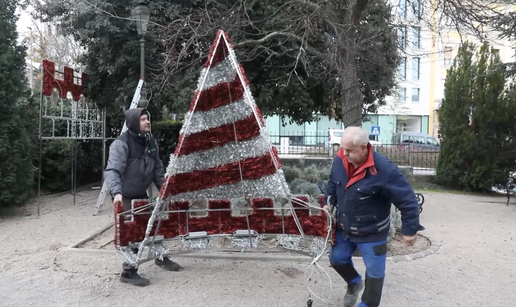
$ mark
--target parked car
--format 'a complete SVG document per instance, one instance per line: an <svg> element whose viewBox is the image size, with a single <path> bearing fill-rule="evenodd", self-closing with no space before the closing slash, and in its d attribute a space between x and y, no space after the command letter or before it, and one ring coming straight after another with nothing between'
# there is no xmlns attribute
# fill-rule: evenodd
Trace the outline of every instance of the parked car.
<svg viewBox="0 0 516 307"><path fill-rule="evenodd" d="M439 151L439 144L437 140L432 136L428 134L413 132L403 131L405 132L399 132L394 135L392 139L392 143L399 146L409 146L413 148L419 148L423 150L435 151Z"/></svg>
<svg viewBox="0 0 516 307"><path fill-rule="evenodd" d="M327 143L330 148L329 152L331 157L332 157L336 154L340 147L342 135L343 135L343 130L335 129L329 129L328 132L328 143Z"/></svg>

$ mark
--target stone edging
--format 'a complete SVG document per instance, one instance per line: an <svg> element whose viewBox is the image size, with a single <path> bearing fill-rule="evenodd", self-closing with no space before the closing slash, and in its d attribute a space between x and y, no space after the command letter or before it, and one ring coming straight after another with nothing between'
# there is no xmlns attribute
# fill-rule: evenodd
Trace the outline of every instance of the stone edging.
<svg viewBox="0 0 516 307"><path fill-rule="evenodd" d="M428 249L418 252L405 255L393 256L391 256L387 257L387 261L392 261L396 263L398 262L409 261L413 261L427 256L433 254L437 252L440 246L440 244L435 240L429 237L424 235L418 234L420 236L430 241L430 246Z"/></svg>
<svg viewBox="0 0 516 307"><path fill-rule="evenodd" d="M269 254L265 252L260 254L254 253L248 254L250 253L208 252L199 252L195 253L176 254L172 257L196 258L201 259L220 259L243 260L268 261L301 261L299 262L311 261L311 258L306 256L300 256L284 255L277 253L271 253ZM436 241L427 236L419 234L419 236L423 237L430 241L430 246L428 249L418 252L410 254L397 256L391 256L387 257L387 261L397 262L412 261L422 258L435 253L438 251L440 244ZM92 239L113 226L113 222L110 223L101 228L86 238L76 243L62 249L64 251L79 252L99 254L116 254L116 250L89 249L83 248L79 248L79 246ZM323 257L318 261L329 262L329 257ZM354 256L352 260L362 260L361 257Z"/></svg>

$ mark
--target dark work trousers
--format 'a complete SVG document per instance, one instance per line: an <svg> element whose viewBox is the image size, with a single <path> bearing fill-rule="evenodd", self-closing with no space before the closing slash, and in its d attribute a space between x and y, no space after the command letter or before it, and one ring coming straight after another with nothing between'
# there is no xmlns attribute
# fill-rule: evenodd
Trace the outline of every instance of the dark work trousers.
<svg viewBox="0 0 516 307"><path fill-rule="evenodd" d="M379 307L385 274L387 253L387 240L375 242L366 242L362 243L354 242L345 236L342 229L336 229L335 243L331 250L329 257L331 263L334 268L345 280L350 285L361 282L362 278L354 268L352 256L358 247L366 268L365 288L361 302L357 307Z"/></svg>

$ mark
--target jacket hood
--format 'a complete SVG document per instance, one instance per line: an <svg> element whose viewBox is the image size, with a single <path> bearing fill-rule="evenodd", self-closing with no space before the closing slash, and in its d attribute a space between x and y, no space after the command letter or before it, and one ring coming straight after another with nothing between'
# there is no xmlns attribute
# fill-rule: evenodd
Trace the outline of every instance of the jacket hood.
<svg viewBox="0 0 516 307"><path fill-rule="evenodd" d="M141 133L140 128L140 117L145 114L149 115L149 114L146 109L136 108L134 109L130 109L125 111L124 113L126 121L126 125L130 131L131 131L138 135ZM150 116L149 119L150 121Z"/></svg>

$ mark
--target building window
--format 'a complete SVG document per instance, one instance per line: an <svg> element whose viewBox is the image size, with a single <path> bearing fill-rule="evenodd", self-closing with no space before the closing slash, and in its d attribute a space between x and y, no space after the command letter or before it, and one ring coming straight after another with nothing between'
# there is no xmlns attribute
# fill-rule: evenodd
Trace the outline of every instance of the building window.
<svg viewBox="0 0 516 307"><path fill-rule="evenodd" d="M400 88L398 91L398 98L400 102L405 102L406 100L406 88Z"/></svg>
<svg viewBox="0 0 516 307"><path fill-rule="evenodd" d="M449 46L447 46L445 47L444 58L444 63L447 68L451 66L452 64L453 52L453 48Z"/></svg>
<svg viewBox="0 0 516 307"><path fill-rule="evenodd" d="M399 0L399 17L402 19L406 19L407 15L407 0Z"/></svg>
<svg viewBox="0 0 516 307"><path fill-rule="evenodd" d="M398 35L399 45L401 49L405 49L406 48L407 38L407 30L405 26L400 26L398 30Z"/></svg>
<svg viewBox="0 0 516 307"><path fill-rule="evenodd" d="M418 57L416 57L412 59L412 80L415 81L420 79L420 58Z"/></svg>
<svg viewBox="0 0 516 307"><path fill-rule="evenodd" d="M406 60L408 60L404 57L405 58L401 58L400 65L398 67L398 78L404 80L406 79L406 71L407 69L406 64Z"/></svg>
<svg viewBox="0 0 516 307"><path fill-rule="evenodd" d="M412 88L412 102L419 102L420 96L420 89L418 88Z"/></svg>
<svg viewBox="0 0 516 307"><path fill-rule="evenodd" d="M493 47L492 51L493 55L499 58L500 56L500 49L494 49Z"/></svg>
<svg viewBox="0 0 516 307"><path fill-rule="evenodd" d="M421 0L412 0L411 3L411 5L412 13L415 19L421 19Z"/></svg>
<svg viewBox="0 0 516 307"><path fill-rule="evenodd" d="M413 28L412 46L414 50L417 50L421 48L421 29L418 27L413 27Z"/></svg>

